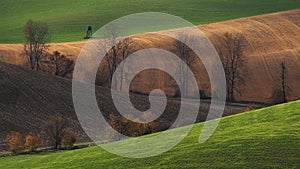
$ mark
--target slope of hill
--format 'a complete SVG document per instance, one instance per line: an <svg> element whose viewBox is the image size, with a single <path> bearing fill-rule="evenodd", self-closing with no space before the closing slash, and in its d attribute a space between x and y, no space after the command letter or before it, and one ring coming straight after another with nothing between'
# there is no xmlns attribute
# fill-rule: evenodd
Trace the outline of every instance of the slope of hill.
<svg viewBox="0 0 300 169"><path fill-rule="evenodd" d="M287 84L289 87L288 100L295 100L300 98L300 76L299 72L300 62L300 9L296 10L271 14L233 20L200 26L218 50L224 50L224 42L221 37L227 32L232 33L241 33L244 37L247 44L244 49L244 53L246 61L243 67L245 71L243 75L244 79L244 85L240 85L243 91L242 95L235 95L237 101L273 102L274 99L272 95L274 86L277 85L280 78L280 63L285 60L287 68ZM23 54L23 46L16 44L0 44L0 60L11 64L22 65L26 62L26 58ZM167 38L163 38L154 33L135 36L136 40L143 44L144 47L157 47L168 50L174 51L174 46L171 39ZM71 55L76 59L85 41L79 42L57 43L51 43L50 54L57 50L66 55ZM146 75L137 79L137 82L143 82L143 85L136 83L131 86L135 91L141 91L145 92L145 89L151 88L152 83L148 83L150 78L152 82L160 82L167 85L170 82L162 82L162 77L158 74L154 76L151 73L151 78ZM207 74L201 63L195 65L199 86L209 94L210 92ZM157 86L165 88L171 96L176 92L175 89L167 86L160 86L156 84Z"/></svg>
<svg viewBox="0 0 300 169"><path fill-rule="evenodd" d="M55 77L16 66L7 64L0 62L0 131L0 151L7 147L4 146L4 139L7 134L12 131L18 131L25 135L31 132L41 132L45 123L49 120L51 116L58 113L63 115L69 119L71 129L76 135L79 142L88 141L90 140L83 131L77 119L74 109L72 98L72 84L70 80ZM104 89L106 88L96 87L96 92L98 104L104 114L111 113L116 113L117 111L113 104L111 99L110 90ZM164 114L158 126L159 130L163 130L171 124L174 117L176 118L181 103L177 100L169 100ZM139 109L145 111L149 109L149 100L147 96L142 96L134 94L131 94L131 102ZM210 103L201 103L199 111L198 121L202 121L206 119ZM225 111L224 116L242 112L246 108L243 106L227 106ZM184 103L190 106L194 106L192 104ZM120 97L121 100L126 98ZM160 101L159 97L156 101Z"/></svg>
<svg viewBox="0 0 300 169"><path fill-rule="evenodd" d="M287 84L289 88L288 100L295 100L300 98L300 49L300 9L297 10L263 15L221 22L199 26L211 41L219 53L226 53L226 42L223 38L226 33L236 34L238 33L242 35L244 39L243 53L245 62L239 71L241 72L244 82L235 84L242 91L240 96L237 92L234 98L238 101L243 101L266 102L271 103L274 101L273 92L274 88L280 84L281 63L285 61L287 69ZM172 39L167 37L162 37L157 34L151 33L136 37L145 48L150 47L154 48L156 47L172 51L176 51ZM209 81L205 68L201 62L196 62L193 66L199 87L210 94ZM140 77L138 81L144 82L151 77L151 80L160 82L164 79L160 74ZM138 91L143 91L148 87L137 84L132 87ZM165 81L160 83L173 85ZM173 90L170 94L174 94L177 90ZM168 62L159 64L166 64L167 66ZM168 85L164 87L170 88Z"/></svg>
<svg viewBox="0 0 300 169"><path fill-rule="evenodd" d="M0 119L1 117L0 126L0 149L3 150L4 146L4 139L7 134L12 131L17 131L26 134L37 131L38 132L42 130L45 123L49 120L51 116L57 113L67 116L70 120L70 124L79 139L86 140L88 139L83 133L80 126L77 121L76 115L74 112L71 93L71 85L70 81L62 79L50 77L46 75L37 73L20 67L0 63Z"/></svg>
<svg viewBox="0 0 300 169"><path fill-rule="evenodd" d="M222 119L216 131L208 141L202 144L198 143L199 132L203 126L203 123L196 124L191 132L181 143L171 150L158 156L144 159L133 159L116 156L109 153L98 147L92 147L71 151L32 155L23 155L12 157L6 157L0 158L0 168L37 168L43 166L43 168L299 168L300 146L300 122L299 124L300 115L299 111L300 107L300 100L282 105L262 109L246 113L223 118ZM176 133L176 129L168 131Z"/></svg>
<svg viewBox="0 0 300 169"><path fill-rule="evenodd" d="M0 43L23 43L23 31L22 33L23 26L28 19L39 20L45 21L49 24L52 35L53 42L77 41L82 39L85 34L87 24L92 26L96 29L109 22L122 16L134 13L151 11L168 13L179 16L195 24L209 23L231 19L281 11L300 8L300 3L296 0L275 0L271 1L267 0L254 0L250 1L232 0L228 1L210 0L150 0L129 0L125 1L117 0L88 0L84 1L78 0L66 0L62 1L56 0L47 1L31 0L1 0L0 5L0 14L1 18L0 27ZM163 29L170 29L169 26ZM139 30L145 32L148 30Z"/></svg>

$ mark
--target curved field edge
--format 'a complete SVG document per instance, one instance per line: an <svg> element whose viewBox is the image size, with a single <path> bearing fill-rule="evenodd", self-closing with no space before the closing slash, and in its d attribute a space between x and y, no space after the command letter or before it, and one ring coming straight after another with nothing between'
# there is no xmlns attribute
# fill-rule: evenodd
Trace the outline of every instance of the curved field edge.
<svg viewBox="0 0 300 169"><path fill-rule="evenodd" d="M52 42L66 42L82 40L86 30L86 25L92 25L95 30L113 20L126 15L143 12L163 12L181 17L191 22L196 25L200 24L204 24L245 17L282 11L300 8L300 3L296 0L254 0L250 1L242 0L231 0L227 1L215 0L149 0L139 0L141 1L131 0L126 1L118 0L89 0L85 1L77 0L66 0L62 1L58 0L47 1L31 0L23 1L25 0L1 0L0 5L0 14L1 18L0 27L0 35L1 33L0 43L22 43L24 40L23 29L24 25L28 19L39 20L45 21L49 24L52 35ZM159 31L152 28L152 30L137 30L131 33L140 33L148 31ZM165 28L170 30L170 27Z"/></svg>
<svg viewBox="0 0 300 169"><path fill-rule="evenodd" d="M46 168L200 168L261 168L299 168L300 148L300 111L300 101L296 101L290 103L284 104L227 117L221 119L221 121L216 131L208 141L202 144L198 143L199 134L204 123L195 124L192 130L188 135L181 143L171 150L158 156L144 159L133 159L121 157L111 154L96 146L77 150L61 152L30 155L24 155L0 158L0 168L37 168L41 167ZM175 133L181 128L169 131Z"/></svg>
<svg viewBox="0 0 300 169"><path fill-rule="evenodd" d="M285 60L287 68L286 82L289 87L288 98L289 101L298 100L300 95L300 76L299 72L300 62L300 9L289 11L269 14L232 20L199 26L211 41L217 50L221 52L226 50L226 44L223 37L226 32L234 34L239 33L243 35L247 44L244 48L243 52L246 62L243 66L243 71L244 82L236 85L244 92L235 95L235 101L242 101L272 103L274 102L274 88L278 85L282 61ZM164 76L158 73L154 75L152 72L136 78L136 82L131 85L133 90L140 92L146 92L154 86L165 90L167 95L174 95L176 90L167 78L166 81ZM27 56L24 55L24 46L21 44L0 44L0 61L11 64L24 66L27 62ZM134 39L140 44L146 48L158 48L174 52L176 52L172 39L167 37L163 37L155 33L148 33L134 36ZM49 54L52 54L56 50L65 55L76 59L86 41L78 41L80 42L54 43L50 44ZM210 95L209 80L205 67L202 63L198 62L194 64L194 69L198 85L208 95ZM160 60L160 64L170 65L170 62L163 63Z"/></svg>

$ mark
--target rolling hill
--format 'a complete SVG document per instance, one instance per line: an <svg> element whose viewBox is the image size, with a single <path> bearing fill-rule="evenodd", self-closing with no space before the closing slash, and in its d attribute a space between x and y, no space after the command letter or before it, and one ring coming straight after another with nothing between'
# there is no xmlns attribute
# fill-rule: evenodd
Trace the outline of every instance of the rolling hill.
<svg viewBox="0 0 300 169"><path fill-rule="evenodd" d="M179 0L129 0L125 1L119 0L88 0L84 1L78 0L53 0L49 1L29 0L1 0L0 5L0 14L1 18L0 27L0 43L23 43L23 27L27 20L32 19L45 21L49 24L53 42L80 41L85 34L87 25L92 25L95 30L107 23L122 16L134 13L143 12L163 12L179 16L197 25L244 17L281 11L300 8L299 0L254 0L250 1L242 0L230 0L226 1L220 0L187 0L183 1ZM134 33L151 31L149 30L136 30ZM170 27L166 27L165 29L170 29ZM155 29L151 29L153 32Z"/></svg>
<svg viewBox="0 0 300 169"><path fill-rule="evenodd" d="M244 71L244 85L238 84L243 91L242 95L236 95L235 98L238 101L244 101L272 103L274 99L272 95L274 86L278 85L280 77L280 65L282 61L286 61L287 71L287 84L289 87L288 100L295 100L299 99L300 93L300 76L299 72L300 62L300 9L289 11L263 15L221 22L199 26L219 51L225 50L224 47L223 35L228 32L233 34L238 33L242 34L245 39L246 46L243 51L246 61L243 67ZM24 65L26 58L23 53L23 45L19 44L0 44L0 61L17 65ZM150 73L149 75L140 76L132 86L132 90L145 92L152 85L163 88L167 91L169 95L174 95L175 89L169 86L162 86L161 84L168 84L170 81L163 81L164 78L159 74L154 75ZM175 51L172 39L160 36L154 33L148 33L134 36L134 39L145 47L156 47L171 51ZM72 55L75 60L85 42L84 40L79 42L57 43L50 44L49 54L57 50L66 55ZM196 77L198 81L198 85L208 94L210 93L209 83L206 71L201 62L194 65ZM154 85L152 82L161 82ZM152 79L150 83L148 79Z"/></svg>
<svg viewBox="0 0 300 169"><path fill-rule="evenodd" d="M0 151L5 150L6 147L4 143L5 136L12 131L18 131L25 135L31 132L39 132L43 131L44 124L55 114L60 114L67 118L70 122L69 126L76 136L79 143L90 140L83 131L78 121L74 108L72 97L72 83L69 79L58 78L45 74L29 70L25 68L7 64L0 62L0 131ZM169 127L173 120L177 115L180 105L180 100L169 99L164 114L160 117L158 126L159 130L164 130ZM112 102L110 90L96 86L96 93L98 104L104 115L110 113L118 113ZM131 101L137 109L145 111L149 109L149 100L147 96L131 94ZM201 103L197 121L204 121L207 115L210 103ZM242 112L245 108L245 106L233 106L227 105L224 115L225 116ZM186 102L181 106L187 105L190 107L194 105ZM120 100L125 99L124 97L119 97ZM161 100L160 98L156 98L157 102Z"/></svg>
<svg viewBox="0 0 300 169"><path fill-rule="evenodd" d="M228 117L222 118L220 123L216 131L208 141L202 144L198 143L199 134L202 127L203 123L196 124L186 138L178 145L170 151L154 157L142 159L135 159L120 157L109 153L98 147L92 147L76 150L51 153L45 153L33 155L23 155L0 158L0 168L38 168L42 166L44 168L299 168L300 146L300 125L299 121L300 115L299 111L300 107L300 100L282 105L262 109ZM176 130L169 130L176 136ZM126 140L129 145L130 140ZM120 144L125 141L121 141Z"/></svg>

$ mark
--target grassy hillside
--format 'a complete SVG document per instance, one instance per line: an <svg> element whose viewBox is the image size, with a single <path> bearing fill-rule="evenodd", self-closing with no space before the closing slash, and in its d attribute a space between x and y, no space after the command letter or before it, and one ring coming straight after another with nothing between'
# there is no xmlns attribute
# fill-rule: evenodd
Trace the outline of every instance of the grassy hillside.
<svg viewBox="0 0 300 169"><path fill-rule="evenodd" d="M299 121L300 117L300 101L258 110L238 115L223 118L216 131L210 139L206 143L202 144L198 143L199 132L203 125L202 123L197 124L189 135L177 146L170 151L159 156L145 159L132 159L119 157L106 152L98 147L92 147L73 151L31 155L25 155L0 158L0 168L34 168L38 167L49 168L140 168L235 168L299 168L300 152L300 125ZM175 129L170 132L176 132Z"/></svg>
<svg viewBox="0 0 300 169"><path fill-rule="evenodd" d="M184 18L195 24L208 23L237 18L274 12L300 8L300 4L298 0L250 0L252 1L244 0L184 0L129 0L125 1L121 0L88 0L84 1L80 0L49 0L45 1L35 0L1 0L0 5L0 14L1 18L0 27L0 35L1 33L0 43L22 43L23 39L22 29L25 23L28 19L48 21L53 36L52 41L55 42L76 41L81 40L85 33L86 25L93 25L96 29L110 21L125 15L140 12L154 11L157 12L163 12L176 15Z"/></svg>

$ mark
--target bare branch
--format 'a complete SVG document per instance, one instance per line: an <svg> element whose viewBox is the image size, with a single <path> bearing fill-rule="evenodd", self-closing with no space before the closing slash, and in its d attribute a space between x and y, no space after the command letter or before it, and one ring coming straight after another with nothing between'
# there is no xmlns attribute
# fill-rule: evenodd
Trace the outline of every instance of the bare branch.
<svg viewBox="0 0 300 169"><path fill-rule="evenodd" d="M50 42L50 35L47 24L43 22L37 21L28 20L24 28L25 39L24 50L28 58L28 61L30 64L31 69L38 71L41 69L40 64L41 59L46 56L46 50L47 52L49 46L45 44L49 42Z"/></svg>

